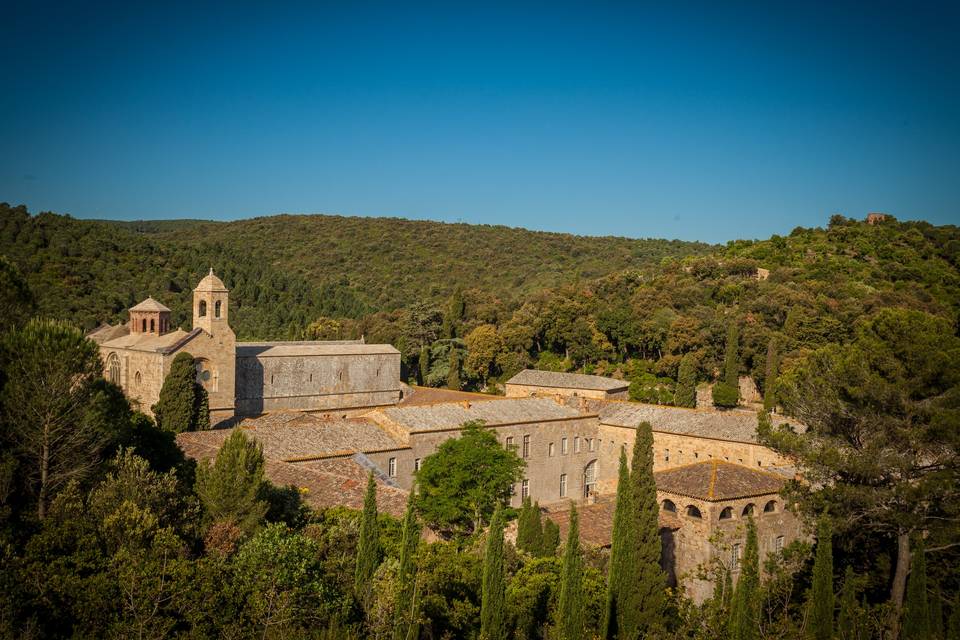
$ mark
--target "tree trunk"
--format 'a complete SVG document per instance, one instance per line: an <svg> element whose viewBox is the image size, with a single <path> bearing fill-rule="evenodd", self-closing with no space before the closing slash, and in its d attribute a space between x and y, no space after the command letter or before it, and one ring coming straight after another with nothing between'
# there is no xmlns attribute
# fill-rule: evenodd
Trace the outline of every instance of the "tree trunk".
<svg viewBox="0 0 960 640"><path fill-rule="evenodd" d="M897 559L895 572L890 594L890 600L894 604L893 619L891 625L891 640L895 640L899 637L900 623L900 615L903 604L910 561L910 544L909 533L901 532L897 538Z"/></svg>

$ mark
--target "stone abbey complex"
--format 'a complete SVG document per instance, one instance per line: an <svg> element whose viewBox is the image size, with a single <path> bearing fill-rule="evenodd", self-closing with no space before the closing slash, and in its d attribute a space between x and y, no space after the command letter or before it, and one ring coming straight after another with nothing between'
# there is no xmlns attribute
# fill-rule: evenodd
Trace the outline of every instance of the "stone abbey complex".
<svg viewBox="0 0 960 640"><path fill-rule="evenodd" d="M778 492L794 474L788 462L757 441L757 414L744 410L687 409L626 401L625 382L596 376L540 371L523 371L506 384L507 397L406 386L400 380L400 353L390 345L365 344L361 341L238 343L229 325L229 291L211 271L194 290L192 330L171 327L170 310L151 297L130 309L127 325L103 325L89 335L99 344L107 376L146 412L156 400L175 354L186 350L196 359L198 378L210 395L211 423L222 428L179 434L178 443L191 458L211 459L235 427L262 444L268 477L276 484L297 486L307 503L318 508L340 505L360 508L366 475L373 470L379 486L378 499L381 510L400 516L420 463L446 440L457 436L464 422L480 421L525 461L525 478L513 488L513 507L529 496L565 531L571 500L580 504L583 543L603 548L610 544L620 450L631 449L640 423L652 424L664 567L673 582L681 582L692 597L701 601L711 593L711 583L698 578L698 568L717 561L737 573L747 517L754 517L763 556L807 535Z"/></svg>

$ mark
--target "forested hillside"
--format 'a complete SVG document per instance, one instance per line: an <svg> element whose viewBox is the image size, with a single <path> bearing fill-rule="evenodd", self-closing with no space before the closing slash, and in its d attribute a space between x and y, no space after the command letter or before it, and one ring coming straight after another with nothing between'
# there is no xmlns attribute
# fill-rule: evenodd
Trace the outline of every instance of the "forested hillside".
<svg viewBox="0 0 960 640"><path fill-rule="evenodd" d="M232 290L231 320L240 338L283 338L300 336L308 323L322 315L356 318L372 312L397 310L416 302L441 302L457 288L476 288L511 305L533 291L577 280L598 277L620 269L651 267L664 258L707 253L709 245L676 241L580 237L507 228L376 218L350 218L334 216L279 216L225 223L184 220L137 223L105 223L46 213L31 217L25 208L0 204L0 254L10 256L37 293L40 311L90 328L103 320L121 321L125 308L151 294L172 308L176 323L189 321L190 289L212 265Z"/></svg>

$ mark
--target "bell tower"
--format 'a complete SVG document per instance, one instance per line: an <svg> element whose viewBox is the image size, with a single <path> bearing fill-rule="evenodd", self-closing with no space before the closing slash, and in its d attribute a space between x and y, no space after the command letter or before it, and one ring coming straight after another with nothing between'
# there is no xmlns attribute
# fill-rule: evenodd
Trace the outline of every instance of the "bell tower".
<svg viewBox="0 0 960 640"><path fill-rule="evenodd" d="M214 273L211 267L209 274L203 278L194 290L193 303L193 329L200 328L212 335L216 335L224 329L229 330L228 317L228 303L229 293L224 284Z"/></svg>

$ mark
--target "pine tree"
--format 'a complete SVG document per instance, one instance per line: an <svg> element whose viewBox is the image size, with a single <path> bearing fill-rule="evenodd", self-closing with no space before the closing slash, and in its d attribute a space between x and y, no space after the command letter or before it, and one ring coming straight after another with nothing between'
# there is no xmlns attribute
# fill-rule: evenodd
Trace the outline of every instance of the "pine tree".
<svg viewBox="0 0 960 640"><path fill-rule="evenodd" d="M561 584L555 622L558 640L584 640L584 614L586 605L583 592L583 571L579 535L578 518L575 505L571 503L569 527L561 573Z"/></svg>
<svg viewBox="0 0 960 640"><path fill-rule="evenodd" d="M857 585L856 576L852 567L848 565L845 570L840 599L840 609L837 624L837 629L841 640L857 640L859 636L859 611L857 601Z"/></svg>
<svg viewBox="0 0 960 640"><path fill-rule="evenodd" d="M637 540L635 506L625 450L621 449L619 465L617 493L612 536L602 637L609 639L621 637L626 638L632 637L629 622L632 606L629 589L630 572L635 569Z"/></svg>
<svg viewBox="0 0 960 640"><path fill-rule="evenodd" d="M777 339L774 335L768 343L764 381L764 399L763 404L764 410L768 412L773 410L776 405L776 398L775 393L776 381L779 374L779 359Z"/></svg>
<svg viewBox="0 0 960 640"><path fill-rule="evenodd" d="M659 508L653 471L653 437L651 424L643 421L637 429L633 452L630 479L632 487L637 538L636 569L633 580L632 588L637 594L636 622L642 638L660 628L666 602L665 598L666 578L660 565L662 548L659 530Z"/></svg>
<svg viewBox="0 0 960 640"><path fill-rule="evenodd" d="M544 520L543 529L543 533L541 549L539 553L540 557L554 557L559 546L560 532L558 525L548 518Z"/></svg>
<svg viewBox="0 0 960 640"><path fill-rule="evenodd" d="M355 570L354 589L359 600L365 605L368 601L373 576L380 562L380 550L378 516L376 500L377 487L372 470L368 476L368 481L361 518Z"/></svg>
<svg viewBox="0 0 960 640"><path fill-rule="evenodd" d="M259 499L264 480L264 460L261 446L256 442L247 438L241 430L236 428L220 449L213 464L206 461L199 465L196 472L195 490L211 523L226 522L234 524L245 533L249 534L259 527L268 509L267 503Z"/></svg>
<svg viewBox="0 0 960 640"><path fill-rule="evenodd" d="M460 371L460 366L461 366L459 354L456 350L451 350L449 358L449 371L447 379L447 385L449 389L456 390L461 390Z"/></svg>
<svg viewBox="0 0 960 640"><path fill-rule="evenodd" d="M728 330L726 342L724 364L724 382L735 389L739 389L739 371L740 367L739 358L739 327L736 321L732 321Z"/></svg>
<svg viewBox="0 0 960 640"><path fill-rule="evenodd" d="M833 583L832 532L828 517L822 516L818 525L816 554L813 569L813 582L807 598L807 605L809 613L808 626L808 635L814 640L830 640L833 636L833 618L835 603Z"/></svg>
<svg viewBox="0 0 960 640"><path fill-rule="evenodd" d="M901 633L902 640L919 640L929 638L931 632L929 606L927 594L927 580L924 547L922 538L918 540L911 559L911 566L908 578L907 591Z"/></svg>
<svg viewBox="0 0 960 640"><path fill-rule="evenodd" d="M417 551L421 533L421 529L416 519L414 507L414 491L409 494L403 525L397 583L396 624L394 630L394 640L404 640L412 634L417 624L417 615L414 598L417 575Z"/></svg>
<svg viewBox="0 0 960 640"><path fill-rule="evenodd" d="M760 583L759 578L759 554L756 528L752 516L748 520L746 543L740 565L740 575L734 591L730 609L730 617L728 622L727 637L731 640L756 640L759 636L759 627L758 603Z"/></svg>
<svg viewBox="0 0 960 640"><path fill-rule="evenodd" d="M209 414L206 390L197 381L197 372L193 356L185 352L180 352L174 359L162 386L158 401L152 408L157 425L163 429L174 433L209 428Z"/></svg>
<svg viewBox="0 0 960 640"><path fill-rule="evenodd" d="M418 363L419 367L419 381L420 385L425 385L428 378L430 362L429 361L429 349L427 346L423 346L420 351Z"/></svg>
<svg viewBox="0 0 960 640"><path fill-rule="evenodd" d="M696 406L696 358L692 353L688 353L681 359L679 367L678 378L674 399L674 404L679 407L685 407L692 408Z"/></svg>
<svg viewBox="0 0 960 640"><path fill-rule="evenodd" d="M505 640L504 618L505 594L506 589L504 567L504 539L503 535L504 519L502 508L498 506L494 514L489 527L485 549L482 579L480 640Z"/></svg>

